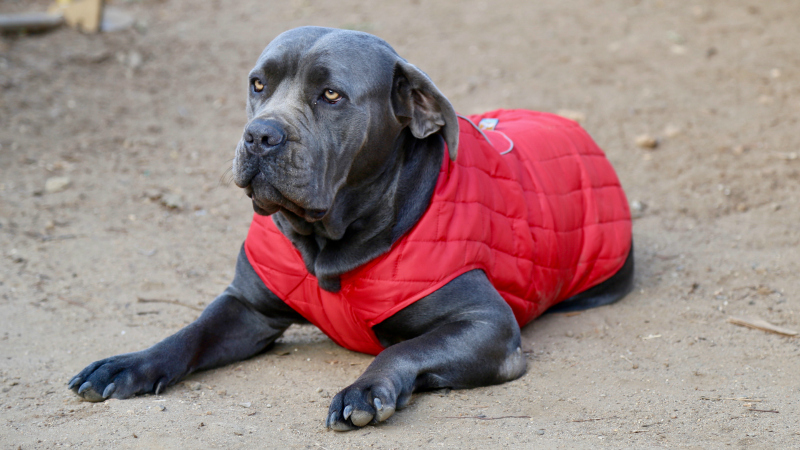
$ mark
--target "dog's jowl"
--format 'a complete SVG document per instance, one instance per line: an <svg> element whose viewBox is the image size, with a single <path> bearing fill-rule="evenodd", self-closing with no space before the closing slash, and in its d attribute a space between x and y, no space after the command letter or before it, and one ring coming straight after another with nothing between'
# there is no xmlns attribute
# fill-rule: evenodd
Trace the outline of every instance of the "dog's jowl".
<svg viewBox="0 0 800 450"><path fill-rule="evenodd" d="M247 121L233 160L234 181L250 197L255 212L248 236L240 251L234 280L194 323L150 348L93 362L70 381L69 387L88 401L161 392L190 373L248 358L265 350L293 323L313 323L344 348L377 355L363 374L334 397L324 424L337 431L382 422L408 403L413 392L441 388L468 388L505 382L523 376L527 363L520 347L520 328L551 307L561 310L586 308L616 301L630 291L633 274L630 212L616 175L601 150L576 123L550 114L519 110L502 110L466 117L458 114L425 73L398 56L386 42L366 33L311 27L284 32L266 47L248 77Z"/></svg>

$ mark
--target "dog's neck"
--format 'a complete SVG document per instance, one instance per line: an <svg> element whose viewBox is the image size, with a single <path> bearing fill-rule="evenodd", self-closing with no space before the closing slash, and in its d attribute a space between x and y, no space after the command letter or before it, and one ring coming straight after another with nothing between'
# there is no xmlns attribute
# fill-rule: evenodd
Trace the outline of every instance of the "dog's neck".
<svg viewBox="0 0 800 450"><path fill-rule="evenodd" d="M396 141L394 150L385 167L369 179L343 187L337 195L328 216L319 222L310 223L288 211L282 210L274 215L275 224L300 252L308 271L317 277L320 287L331 292L338 292L340 288L340 275L358 267L384 253L422 217L428 206L435 187L445 150L443 139L437 134L422 140L413 138L405 129Z"/></svg>

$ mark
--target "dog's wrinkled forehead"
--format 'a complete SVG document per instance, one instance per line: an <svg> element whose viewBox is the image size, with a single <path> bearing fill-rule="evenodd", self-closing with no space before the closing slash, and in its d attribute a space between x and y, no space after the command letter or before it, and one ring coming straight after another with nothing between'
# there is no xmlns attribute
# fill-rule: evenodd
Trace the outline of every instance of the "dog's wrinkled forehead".
<svg viewBox="0 0 800 450"><path fill-rule="evenodd" d="M317 27L302 27L285 32L274 39L263 51L252 72L266 71L268 75L280 78L302 75L312 82L319 83L331 82L341 89L347 89L350 96L355 97L371 87L390 84L392 79L394 64L400 58L388 43L377 37L363 32Z"/></svg>

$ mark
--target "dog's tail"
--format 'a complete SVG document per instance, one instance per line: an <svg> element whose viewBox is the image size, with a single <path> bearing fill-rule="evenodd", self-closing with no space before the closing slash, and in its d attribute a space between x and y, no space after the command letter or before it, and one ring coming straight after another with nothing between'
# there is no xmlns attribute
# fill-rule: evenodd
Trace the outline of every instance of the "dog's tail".
<svg viewBox="0 0 800 450"><path fill-rule="evenodd" d="M610 304L619 300L632 291L634 286L633 282L634 276L634 250L632 241L629 253L623 266L612 277L597 285L587 290L565 300L548 309L545 313L564 313L588 309Z"/></svg>

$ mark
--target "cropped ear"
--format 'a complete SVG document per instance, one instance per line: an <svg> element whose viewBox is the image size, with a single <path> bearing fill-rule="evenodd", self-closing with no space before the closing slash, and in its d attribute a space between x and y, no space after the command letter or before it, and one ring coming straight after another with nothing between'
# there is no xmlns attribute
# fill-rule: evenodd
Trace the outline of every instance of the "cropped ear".
<svg viewBox="0 0 800 450"><path fill-rule="evenodd" d="M450 159L455 161L457 153L459 129L456 114L452 105L434 84L426 74L410 63L400 59L395 65L392 93L392 105L396 116L403 124L407 124L413 136L421 139L440 131L448 147Z"/></svg>

